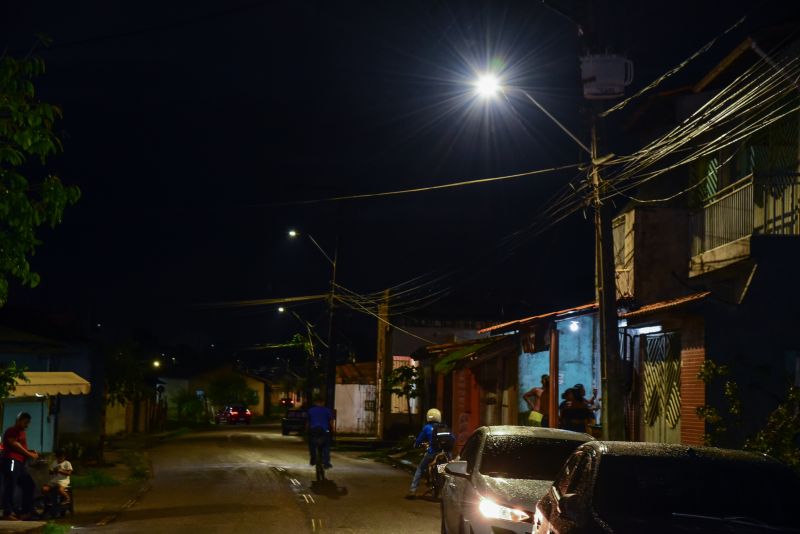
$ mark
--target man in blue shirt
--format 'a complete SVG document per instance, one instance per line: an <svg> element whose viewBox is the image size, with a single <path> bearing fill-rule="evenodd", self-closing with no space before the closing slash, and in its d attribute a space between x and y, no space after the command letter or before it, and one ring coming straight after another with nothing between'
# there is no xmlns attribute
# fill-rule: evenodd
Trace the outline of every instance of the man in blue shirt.
<svg viewBox="0 0 800 534"><path fill-rule="evenodd" d="M435 458L440 451L436 439L434 439L434 432L436 428L441 422L441 413L437 408L433 408L427 411L426 418L427 422L416 439L414 444L414 448L419 447L421 443L428 442L428 447L414 475L408 492L405 498L414 499L421 480L428 466Z"/></svg>
<svg viewBox="0 0 800 534"><path fill-rule="evenodd" d="M335 420L335 416L332 410L324 406L324 400L319 396L314 396L314 406L308 410L308 428L310 459L310 465L316 465L316 446L319 441L322 451L322 459L325 469L333 468L330 462L330 449L331 433Z"/></svg>

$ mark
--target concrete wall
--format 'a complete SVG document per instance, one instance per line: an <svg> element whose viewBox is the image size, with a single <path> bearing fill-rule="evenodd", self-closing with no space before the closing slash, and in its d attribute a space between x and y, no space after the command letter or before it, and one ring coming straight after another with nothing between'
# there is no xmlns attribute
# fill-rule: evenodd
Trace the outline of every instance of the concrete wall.
<svg viewBox="0 0 800 534"><path fill-rule="evenodd" d="M374 404L376 397L376 385L345 384L337 384L335 393L336 399L336 432L372 435L375 431L375 410L366 410L366 405L369 400Z"/></svg>

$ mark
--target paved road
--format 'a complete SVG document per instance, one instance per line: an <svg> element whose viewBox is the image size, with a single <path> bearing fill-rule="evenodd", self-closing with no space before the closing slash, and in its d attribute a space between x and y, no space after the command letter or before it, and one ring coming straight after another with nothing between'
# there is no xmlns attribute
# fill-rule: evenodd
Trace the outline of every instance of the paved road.
<svg viewBox="0 0 800 534"><path fill-rule="evenodd" d="M154 475L151 490L112 523L97 530L122 533L205 533L256 532L279 533L434 533L439 531L439 504L430 501L402 499L410 479L410 474L372 461L360 459L353 453L333 454L328 484L313 483L314 469L309 465L306 445L299 437L281 436L277 428L254 427L223 427L206 432L190 434L161 445L151 451Z"/></svg>

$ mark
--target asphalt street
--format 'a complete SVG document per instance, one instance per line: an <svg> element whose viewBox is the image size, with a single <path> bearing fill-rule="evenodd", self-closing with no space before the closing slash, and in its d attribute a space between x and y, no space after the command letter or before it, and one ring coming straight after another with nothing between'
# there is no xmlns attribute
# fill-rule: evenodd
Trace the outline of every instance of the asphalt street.
<svg viewBox="0 0 800 534"><path fill-rule="evenodd" d="M319 483L314 480L314 468L309 465L306 443L298 436L282 436L278 429L264 426L238 427L223 426L210 431L188 434L152 449L153 477L150 490L113 522L96 530L106 532L133 533L149 532L164 533L266 532L271 533L435 533L440 529L439 503L423 500L407 501L403 497L410 481L409 473L373 461L359 458L357 453L334 453L328 482Z"/></svg>

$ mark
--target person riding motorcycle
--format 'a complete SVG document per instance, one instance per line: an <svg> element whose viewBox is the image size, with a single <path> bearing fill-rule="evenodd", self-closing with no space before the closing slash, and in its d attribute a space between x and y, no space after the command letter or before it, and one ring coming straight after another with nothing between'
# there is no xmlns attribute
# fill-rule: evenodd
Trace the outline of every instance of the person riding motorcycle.
<svg viewBox="0 0 800 534"><path fill-rule="evenodd" d="M425 454L419 464L413 478L408 492L405 498L412 499L416 498L417 490L421 480L428 466L442 449L439 447L438 442L434 435L442 420L441 412L437 408L432 408L426 412L426 423L417 437L414 444L415 448L420 446L423 442L427 442L428 446Z"/></svg>

